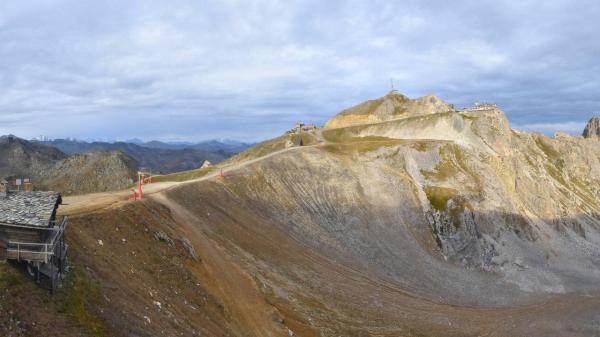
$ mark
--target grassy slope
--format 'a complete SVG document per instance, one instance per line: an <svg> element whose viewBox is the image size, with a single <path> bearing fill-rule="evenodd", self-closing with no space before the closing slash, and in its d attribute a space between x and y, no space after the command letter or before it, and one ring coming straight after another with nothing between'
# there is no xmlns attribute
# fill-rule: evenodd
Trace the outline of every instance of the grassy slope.
<svg viewBox="0 0 600 337"><path fill-rule="evenodd" d="M102 210L91 214L71 217L67 240L70 246L69 257L72 268L65 283L65 287L53 295L37 286L24 270L12 264L0 264L0 336L148 336L192 336L196 335L221 336L241 335L230 330L223 307L203 286L197 275L208 275L200 257L195 261L180 240L188 236L173 219L168 209L149 200L142 202L125 204L121 207ZM160 241L154 235L160 231L166 233L172 241Z"/></svg>
<svg viewBox="0 0 600 337"><path fill-rule="evenodd" d="M204 176L209 173L213 172L221 167L225 167L229 165L239 163L248 160L255 159L286 148L286 142L289 141L293 142L297 137L301 137L304 145L313 145L317 144L317 139L314 134L305 132L298 134L287 134L261 143L230 158L219 164L212 167L187 171L164 175L155 176L155 182L176 181L185 181L199 178Z"/></svg>
<svg viewBox="0 0 600 337"><path fill-rule="evenodd" d="M97 286L83 271L77 263L72 263L72 271L68 276L63 289L59 289L55 295L51 295L48 291L37 286L20 265L8 264L0 264L0 335L5 336L106 336L104 325L94 308L95 308L99 300L99 294Z"/></svg>

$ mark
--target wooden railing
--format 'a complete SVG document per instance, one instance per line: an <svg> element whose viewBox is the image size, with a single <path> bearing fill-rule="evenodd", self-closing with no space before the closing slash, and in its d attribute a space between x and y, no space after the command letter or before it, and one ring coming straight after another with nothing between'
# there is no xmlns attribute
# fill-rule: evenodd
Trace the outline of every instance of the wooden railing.
<svg viewBox="0 0 600 337"><path fill-rule="evenodd" d="M46 243L19 242L9 241L7 245L7 259L12 260L48 263L53 255L55 254L58 244L62 241L67 223L67 218L65 217L59 225L46 229L52 231Z"/></svg>

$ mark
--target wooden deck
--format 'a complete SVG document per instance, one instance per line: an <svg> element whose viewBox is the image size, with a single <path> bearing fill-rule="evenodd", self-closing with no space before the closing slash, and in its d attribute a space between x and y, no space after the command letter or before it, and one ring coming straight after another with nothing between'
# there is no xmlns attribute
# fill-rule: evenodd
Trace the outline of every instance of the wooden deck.
<svg viewBox="0 0 600 337"><path fill-rule="evenodd" d="M42 243L33 242L13 241L8 242L6 251L7 259L21 261L45 263L49 263L54 255L60 258L62 258L66 249L64 243L64 234L67 223L67 218L65 217L60 224L48 229L47 238L46 242Z"/></svg>
<svg viewBox="0 0 600 337"><path fill-rule="evenodd" d="M6 245L5 255L7 260L19 261L23 261L28 263L36 274L36 278L39 283L41 275L45 276L50 282L51 289L53 292L60 283L61 276L65 271L67 262L66 257L68 246L63 238L68 221L66 217L58 224L44 230L46 239L43 243L35 242L13 241L9 241Z"/></svg>

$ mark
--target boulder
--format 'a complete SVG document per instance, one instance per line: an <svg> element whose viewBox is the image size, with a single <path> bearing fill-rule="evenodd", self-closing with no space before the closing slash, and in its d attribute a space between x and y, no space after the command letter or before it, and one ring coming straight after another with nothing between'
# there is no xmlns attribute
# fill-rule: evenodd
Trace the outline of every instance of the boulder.
<svg viewBox="0 0 600 337"><path fill-rule="evenodd" d="M212 163L210 161L206 160L205 160L200 168L203 169L203 168L207 168L212 167Z"/></svg>

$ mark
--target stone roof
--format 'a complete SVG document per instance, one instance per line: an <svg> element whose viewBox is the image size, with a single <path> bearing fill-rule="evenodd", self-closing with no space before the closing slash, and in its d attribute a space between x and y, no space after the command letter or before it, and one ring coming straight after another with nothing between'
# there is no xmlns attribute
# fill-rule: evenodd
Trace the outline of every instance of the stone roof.
<svg viewBox="0 0 600 337"><path fill-rule="evenodd" d="M61 201L60 193L54 192L44 192L40 191L26 192L17 192L9 192L6 197L0 198L0 224L40 227L48 227L53 214L57 206Z"/></svg>

